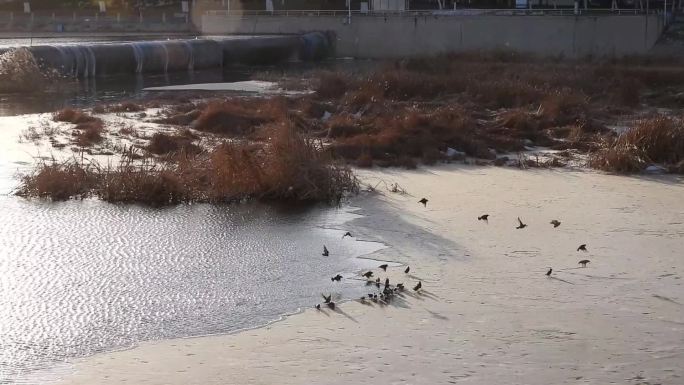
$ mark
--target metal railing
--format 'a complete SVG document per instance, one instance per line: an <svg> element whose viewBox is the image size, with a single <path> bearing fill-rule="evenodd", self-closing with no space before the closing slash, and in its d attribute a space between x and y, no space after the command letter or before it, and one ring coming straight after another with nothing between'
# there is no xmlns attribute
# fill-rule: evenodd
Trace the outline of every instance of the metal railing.
<svg viewBox="0 0 684 385"><path fill-rule="evenodd" d="M56 12L40 11L28 13L12 12L0 12L0 24L15 24L19 25L32 24L64 24L75 23L128 24L154 23L165 24L184 24L189 22L189 14L158 12L145 12L137 14L108 13L90 12L79 10L71 12Z"/></svg>
<svg viewBox="0 0 684 385"><path fill-rule="evenodd" d="M646 10L634 9L579 9L576 14L574 9L570 8L546 9L463 9L449 10L406 10L402 11L372 10L365 11L353 10L302 10L247 11L243 10L208 10L205 15L220 16L237 16L241 17L258 16L279 16L292 17L315 16L333 16L346 17L350 15L354 16L375 17L406 17L431 16L436 17L447 16L561 16L582 15L586 16L615 15L641 15L646 14ZM658 13L654 9L648 13Z"/></svg>

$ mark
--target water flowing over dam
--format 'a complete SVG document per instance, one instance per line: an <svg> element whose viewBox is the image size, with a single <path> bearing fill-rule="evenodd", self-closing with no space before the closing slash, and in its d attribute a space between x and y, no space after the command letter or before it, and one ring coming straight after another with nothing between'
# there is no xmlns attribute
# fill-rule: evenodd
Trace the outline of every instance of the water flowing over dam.
<svg viewBox="0 0 684 385"><path fill-rule="evenodd" d="M270 36L241 36L206 38L179 40L73 44L60 44L25 47L32 53L39 65L57 70L64 75L82 78L127 73L162 73L214 68L237 64L248 65L265 65L288 61L308 61L319 60L331 54L333 49L332 39L324 33L315 32L302 35Z"/></svg>

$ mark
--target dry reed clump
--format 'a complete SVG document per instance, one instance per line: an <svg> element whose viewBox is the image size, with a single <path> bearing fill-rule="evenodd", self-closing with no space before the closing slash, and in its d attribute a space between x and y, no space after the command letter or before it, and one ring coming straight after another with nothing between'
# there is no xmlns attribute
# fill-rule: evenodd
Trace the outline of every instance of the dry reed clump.
<svg viewBox="0 0 684 385"><path fill-rule="evenodd" d="M70 108L66 108L64 109L53 113L53 121L58 122L66 122L74 124L90 123L91 122L101 121L100 119L87 114L82 111L77 110Z"/></svg>
<svg viewBox="0 0 684 385"><path fill-rule="evenodd" d="M344 73L328 71L320 71L316 77L316 84L314 90L317 96L321 98L330 99L338 98L345 94L350 87L354 82L352 78Z"/></svg>
<svg viewBox="0 0 684 385"><path fill-rule="evenodd" d="M573 123L579 119L583 119L586 114L586 110L588 103L587 97L584 95L575 91L565 89L558 90L548 95L541 101L540 106L541 115L551 123L557 125L564 125Z"/></svg>
<svg viewBox="0 0 684 385"><path fill-rule="evenodd" d="M195 154L201 151L200 147L193 143L193 136L183 135L171 135L159 132L153 134L146 148L150 152L157 155L165 155L182 151L187 154Z"/></svg>
<svg viewBox="0 0 684 385"><path fill-rule="evenodd" d="M396 116L382 117L368 123L373 127L360 134L347 137L339 137L329 146L335 155L351 161L356 161L362 164L367 163L368 156L376 164L383 166L397 165L411 168L415 168L415 159L420 159L430 164L445 158L441 153L449 147L462 151L471 156L489 158L493 156L489 149L487 132L480 133L475 122L461 107L443 107L428 112L406 109Z"/></svg>
<svg viewBox="0 0 684 385"><path fill-rule="evenodd" d="M185 202L192 200L192 196L188 195L188 188L181 183L181 179L171 166L145 161L136 164L131 157L123 159L119 165L112 169L98 170L97 174L99 183L93 189L95 194L101 199L108 202L118 202L129 203L133 202L146 204L154 206L160 206Z"/></svg>
<svg viewBox="0 0 684 385"><path fill-rule="evenodd" d="M504 112L499 121L502 126L508 129L506 132L500 132L500 137L505 137L506 135L510 138L523 141L527 140L532 142L536 146L548 146L553 145L556 141L550 136L551 132L546 127L549 125L540 117L523 109L514 109ZM510 150L516 148L507 148Z"/></svg>
<svg viewBox="0 0 684 385"><path fill-rule="evenodd" d="M192 109L192 110L185 112L172 113L165 117L155 120L156 123L175 125L182 126L186 126L191 124L200 116L202 111L198 109Z"/></svg>
<svg viewBox="0 0 684 385"><path fill-rule="evenodd" d="M500 122L502 126L509 128L517 132L533 132L538 130L540 125L538 119L527 111L523 109L513 109L505 112L501 117Z"/></svg>
<svg viewBox="0 0 684 385"><path fill-rule="evenodd" d="M358 187L356 179L348 168L335 165L329 153L323 151L322 146L319 142L296 133L291 124L283 123L274 127L272 137L266 148L265 155L265 164L263 168L268 188L267 197L277 199L291 199L295 200L339 202L345 192L356 192Z"/></svg>
<svg viewBox="0 0 684 385"><path fill-rule="evenodd" d="M257 127L266 123L279 119L283 120L287 114L287 109L284 100L275 98L267 99L260 99L232 99L221 102L212 102L204 107L194 122L194 128L200 131L229 136L244 136L253 133Z"/></svg>
<svg viewBox="0 0 684 385"><path fill-rule="evenodd" d="M51 163L43 162L30 174L22 175L20 187L16 193L18 196L49 198L54 201L60 201L72 198L82 198L89 195L93 187L97 185L97 177L90 166L84 166L75 160L59 163L54 160Z"/></svg>
<svg viewBox="0 0 684 385"><path fill-rule="evenodd" d="M495 80L470 81L468 85L468 92L474 100L487 106L495 108L513 108L526 106L536 102L542 98L543 92L530 83L518 80L500 79L493 79Z"/></svg>
<svg viewBox="0 0 684 385"><path fill-rule="evenodd" d="M171 161L160 163L152 161L137 162L131 157L125 156L118 165L110 168L84 167L75 160L63 163L42 164L31 174L23 176L19 195L30 197L44 197L60 200L92 194L108 202L137 202L156 206L184 202L231 202L250 198L271 200L339 202L345 194L358 191L358 182L349 168L335 164L319 143L298 134L288 122L271 125L272 134L268 142L259 144L234 141L224 143L211 151L193 155L182 152Z"/></svg>
<svg viewBox="0 0 684 385"><path fill-rule="evenodd" d="M408 100L428 98L435 98L447 91L448 79L428 74L405 71L390 70L378 73L373 75L368 79L367 83L374 85L385 99L396 100Z"/></svg>
<svg viewBox="0 0 684 385"><path fill-rule="evenodd" d="M401 101L434 98L444 94L464 91L466 87L465 82L460 78L409 71L401 69L389 69L385 68L371 73L361 80L355 81L343 74L328 72L318 73L318 85L316 89L316 96L325 99L336 99L344 97L344 104L359 108L367 105L385 100Z"/></svg>
<svg viewBox="0 0 684 385"><path fill-rule="evenodd" d="M145 110L145 106L129 101L124 102L110 106L106 109L110 112L116 113L135 112L140 112Z"/></svg>
<svg viewBox="0 0 684 385"><path fill-rule="evenodd" d="M675 165L684 160L684 126L681 121L661 117L640 122L634 127L623 133L614 140L604 145L602 149L592 154L589 161L590 166L596 168L604 170L625 173L642 171L648 164L659 163L668 166Z"/></svg>
<svg viewBox="0 0 684 385"><path fill-rule="evenodd" d="M74 128L72 135L73 135L75 144L82 147L88 147L101 142L105 139L102 135L104 131L104 125L102 121L98 119L96 119L77 124Z"/></svg>
<svg viewBox="0 0 684 385"><path fill-rule="evenodd" d="M333 116L327 123L327 138L334 138L349 137L361 134L367 130L365 129L359 120L348 114L342 114Z"/></svg>

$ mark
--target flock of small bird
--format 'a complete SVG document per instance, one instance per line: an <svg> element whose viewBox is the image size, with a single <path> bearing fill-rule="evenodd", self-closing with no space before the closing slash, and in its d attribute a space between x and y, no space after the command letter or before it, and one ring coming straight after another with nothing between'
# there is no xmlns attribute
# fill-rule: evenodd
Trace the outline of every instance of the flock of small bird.
<svg viewBox="0 0 684 385"><path fill-rule="evenodd" d="M383 289L377 293L370 293L365 296L360 296L359 301L363 303L367 300L374 302L387 304L397 295L404 291L405 287L403 283L399 283L391 286L389 278L385 278L384 285L381 284L381 278L377 277L373 281L374 272L370 270L361 275L366 279L366 286L375 285L379 291L382 285ZM335 311L336 304L332 299L332 294L327 295L321 294L324 301L322 304ZM330 278L332 282L339 282L343 279L342 275L338 274ZM420 280L412 289L418 293L422 288L422 283ZM382 264L377 267L386 273L388 264ZM329 251L324 244L322 256L329 256ZM410 273L410 266L407 266L404 271L405 275ZM346 232L342 238L353 236L350 232ZM315 305L316 310L321 310L322 303Z"/></svg>
<svg viewBox="0 0 684 385"><path fill-rule="evenodd" d="M392 286L388 277L384 282L384 286L379 295L376 293L370 293L366 296L361 296L360 301L364 303L367 299L375 302L389 303L394 296L404 291L405 287L403 283L398 283ZM381 278L377 277L374 282L372 278L374 275L373 271L368 271L361 275L366 279L366 285L375 285L379 290L381 286ZM324 300L324 304L334 311L336 304L332 300L332 295L325 295L321 294ZM484 221L488 224L489 214L484 214L477 217L478 221ZM518 217L518 225L514 228L519 229L523 229L528 226ZM560 220L554 219L549 222L555 229L561 225ZM422 288L422 283L420 280L412 289L418 293ZM577 249L578 252L588 252L586 244L581 244ZM583 268L592 261L587 259L583 259L578 262ZM342 275L338 274L330 279L334 282L339 282L343 279ZM426 207L429 199L423 198L417 202L422 204ZM329 256L329 251L324 244L322 256ZM383 264L377 267L386 272L389 264ZM352 237L352 235L348 230L341 238ZM546 274L548 276L552 275L553 269L550 267ZM411 269L408 265L404 271L407 275ZM314 308L321 310L321 304L317 304Z"/></svg>
<svg viewBox="0 0 684 385"><path fill-rule="evenodd" d="M525 229L528 225L523 222L519 216L517 219L518 223L517 229ZM489 214L484 214L477 217L478 221L483 221L487 223L489 218ZM559 227L561 224L560 220L554 219L549 222L555 228ZM586 244L581 244L577 249L578 252L588 252ZM578 262L582 267L586 267L587 264L591 262L591 261L587 259L583 259ZM422 198L418 203L422 203L425 207L428 201L426 198ZM550 268L545 275L550 276L552 273L554 269Z"/></svg>

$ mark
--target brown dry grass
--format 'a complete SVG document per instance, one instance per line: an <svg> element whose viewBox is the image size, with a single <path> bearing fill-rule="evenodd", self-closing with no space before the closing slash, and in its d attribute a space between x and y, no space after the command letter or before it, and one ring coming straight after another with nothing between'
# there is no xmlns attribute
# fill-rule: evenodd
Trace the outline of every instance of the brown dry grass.
<svg viewBox="0 0 684 385"><path fill-rule="evenodd" d="M95 144L102 142L105 138L101 135L105 132L104 123L101 119L92 116L82 111L70 108L66 108L52 114L53 121L70 123L75 125L72 132L73 142L80 147L89 147Z"/></svg>
<svg viewBox="0 0 684 385"><path fill-rule="evenodd" d="M604 127L618 116L622 119L641 113L639 107L667 99L674 106L684 99L676 87L684 84L684 72L678 62L644 60L632 58L621 60L586 59L581 61L541 58L501 51L492 53L471 53L406 59L393 63L381 63L374 69L361 68L358 72L315 71L301 81L303 85L313 85L314 94L295 98L273 97L213 99L200 103L188 95L173 99L173 104L164 110L158 122L193 128L200 132L211 133L212 140L222 136L231 140L272 141L273 127L288 125L307 137L325 138L330 154L362 167L383 166L415 167L418 160L426 165L448 160L445 154L450 147L472 157L491 159L498 153L517 152L529 146L541 146L556 149L577 149L581 154L600 149L610 158L609 150L616 153L607 166L595 161L596 167L609 168L629 155L650 161L653 157L643 143L635 139L618 148L618 140ZM178 143L185 134L176 138L156 138L150 145L159 154L186 152ZM247 147L240 145L240 152L228 151L220 156L238 159ZM259 144L255 153L253 158L263 162L264 147ZM654 92L667 93L667 97L655 97ZM333 114L330 118L322 119L326 112ZM652 132L647 140L656 140ZM642 149L634 152L629 146Z"/></svg>
<svg viewBox="0 0 684 385"><path fill-rule="evenodd" d="M201 148L192 142L194 138L183 135L171 135L159 132L153 134L146 148L150 152L157 155L165 155L182 151L187 154L195 154L201 152Z"/></svg>
<svg viewBox="0 0 684 385"><path fill-rule="evenodd" d="M491 159L495 156L491 149L501 152L518 150L523 147L520 138L526 137L530 123L517 123L516 128L501 128L497 126L482 126L461 106L449 106L423 111L412 108L396 111L389 116L382 116L374 119L364 118L345 122L341 129L332 118L330 124L337 133L330 147L333 154L366 167L370 164L376 164L382 166L402 166L415 167L415 160L419 159L426 164L432 164L447 159L444 154L449 147L456 149L474 157ZM508 124L512 124L512 117L507 117ZM534 128L533 133L540 136Z"/></svg>
<svg viewBox="0 0 684 385"><path fill-rule="evenodd" d="M104 126L102 120L96 119L75 125L73 133L74 141L78 146L84 147L88 147L101 142L105 139L102 135L104 131Z"/></svg>
<svg viewBox="0 0 684 385"><path fill-rule="evenodd" d="M540 105L541 115L550 121L553 125L563 125L575 122L578 118L582 118L586 113L586 109L588 101L586 96L578 92L566 89L562 89L554 92L544 97Z"/></svg>
<svg viewBox="0 0 684 385"><path fill-rule="evenodd" d="M589 162L591 167L614 172L637 172L641 171L650 164L657 163L668 166L677 164L684 160L684 124L679 120L659 117L639 122L636 126L623 133L614 140L606 143L602 149L592 154Z"/></svg>
<svg viewBox="0 0 684 385"><path fill-rule="evenodd" d="M65 108L65 109L58 111L53 114L53 120L57 122L66 122L74 124L88 123L101 120L99 119L87 114L82 111L69 108Z"/></svg>
<svg viewBox="0 0 684 385"><path fill-rule="evenodd" d="M51 163L42 163L30 174L23 175L21 178L21 185L16 195L49 198L55 201L60 201L72 198L81 198L87 196L96 184L96 178L89 166L84 166L75 161L59 163L53 160Z"/></svg>
<svg viewBox="0 0 684 385"><path fill-rule="evenodd" d="M108 107L108 111L113 113L134 112L140 112L146 109L143 105L139 104L129 101L113 105Z"/></svg>
<svg viewBox="0 0 684 385"><path fill-rule="evenodd" d="M314 90L319 97L324 98L337 98L345 94L349 86L353 81L351 77L343 73L328 71L322 71L317 74L317 83Z"/></svg>
<svg viewBox="0 0 684 385"><path fill-rule="evenodd" d="M314 99L320 104L336 106L332 119L325 124L333 153L358 164L400 164L400 157L420 158L425 163L436 163L447 146L477 157L491 157L491 149L501 152L521 150L524 144L562 149L573 148L585 152L597 149L603 141L612 143L612 134L604 126L617 116L631 114L644 103L662 100L653 96L655 90L668 93L670 102L681 99L680 92L666 91L674 85L684 84L684 72L678 62L654 62L630 59L611 61L591 59L583 61L539 59L531 56L500 52L487 54L475 53L406 59L354 77L329 72L317 73L319 80ZM471 129L455 129L457 125L440 123L437 117L449 105L462 105L468 112ZM427 123L415 117L427 118Z"/></svg>
<svg viewBox="0 0 684 385"><path fill-rule="evenodd" d="M328 128L327 135L328 138L338 138L355 136L364 132L365 130L360 121L349 114L340 114L331 118L327 123Z"/></svg>
<svg viewBox="0 0 684 385"><path fill-rule="evenodd" d="M210 103L203 108L194 123L194 128L200 131L214 133L229 136L244 136L255 132L257 127L266 123L271 122L277 119L284 119L288 113L283 99L273 98L266 103L262 100L258 99L232 99L222 102L216 101Z"/></svg>
<svg viewBox="0 0 684 385"><path fill-rule="evenodd" d="M234 141L224 143L212 151L195 155L186 153L182 156L175 157L173 162L160 163L152 161L137 162L126 156L118 166L105 169L93 166L83 166L75 160L63 163L40 164L33 173L23 176L21 186L17 194L28 197L42 197L61 200L93 194L108 202L137 202L156 206L184 202L229 202L252 198L256 199L338 203L344 195L358 190L358 183L351 170L334 162L318 142L304 137L296 132L291 124L284 123L271 125L270 141L260 144Z"/></svg>
<svg viewBox="0 0 684 385"><path fill-rule="evenodd" d="M173 112L168 116L155 120L156 123L184 126L189 125L193 122L200 116L201 112L199 109L193 109L186 112Z"/></svg>

